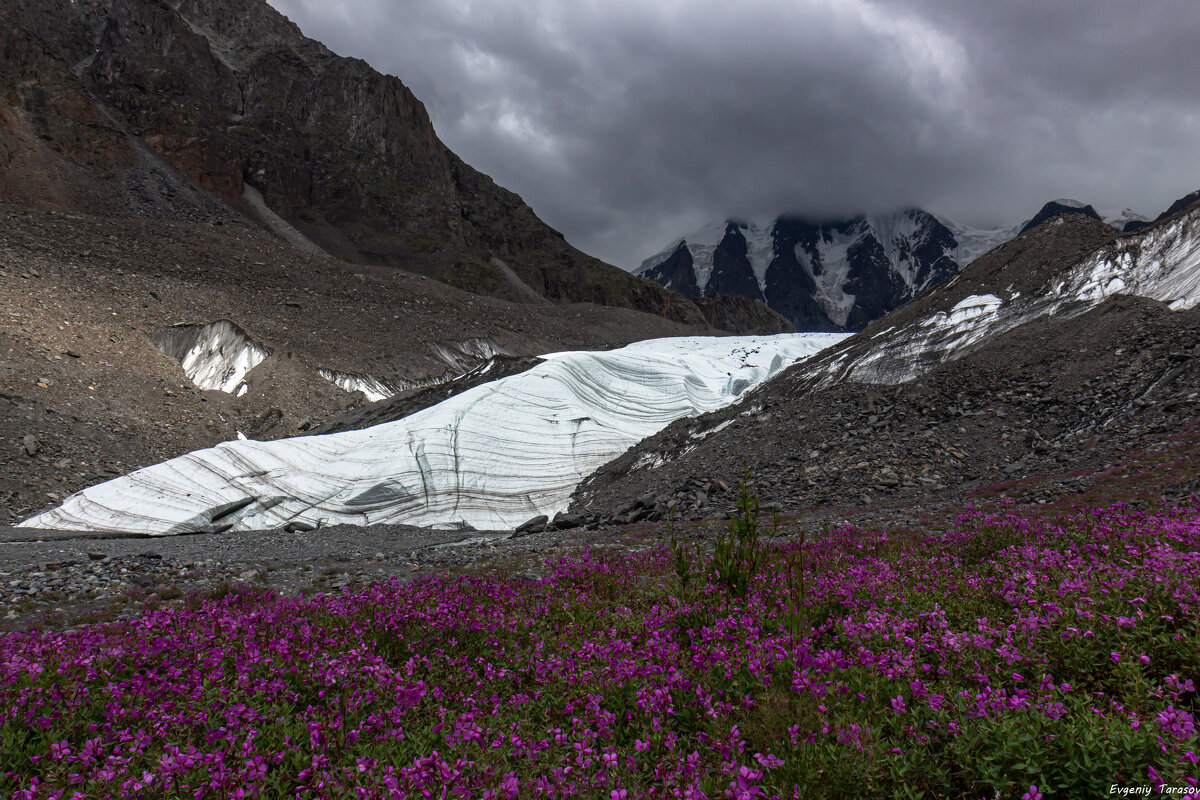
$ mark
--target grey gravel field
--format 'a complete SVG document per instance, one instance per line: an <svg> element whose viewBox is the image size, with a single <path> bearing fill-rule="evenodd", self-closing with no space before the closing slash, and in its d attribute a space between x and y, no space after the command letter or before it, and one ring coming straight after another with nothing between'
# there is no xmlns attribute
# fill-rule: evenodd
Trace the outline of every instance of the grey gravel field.
<svg viewBox="0 0 1200 800"><path fill-rule="evenodd" d="M284 594L332 591L378 581L409 582L420 577L466 571L492 571L508 577L533 580L547 572L546 561L587 548L635 549L664 540L662 525L615 527L605 526L523 533L508 531L439 530L400 525L349 526L341 525L305 532L273 530L150 537L137 534L58 531L0 526L0 629L69 627L87 622L129 616L160 603L215 590L237 581L267 587ZM690 523L688 537L708 538L723 522Z"/></svg>
<svg viewBox="0 0 1200 800"><path fill-rule="evenodd" d="M279 530L158 537L0 527L0 626L8 628L29 626L52 627L79 619L110 617L126 608L143 607L152 594L165 601L238 581L270 587L282 593L337 590L341 587L394 578L406 582L419 575L458 569L487 558L538 556L540 551L558 543L538 543L539 536L510 541L511 532L441 531L403 526L381 525L367 527L335 526L311 532L289 533Z"/></svg>

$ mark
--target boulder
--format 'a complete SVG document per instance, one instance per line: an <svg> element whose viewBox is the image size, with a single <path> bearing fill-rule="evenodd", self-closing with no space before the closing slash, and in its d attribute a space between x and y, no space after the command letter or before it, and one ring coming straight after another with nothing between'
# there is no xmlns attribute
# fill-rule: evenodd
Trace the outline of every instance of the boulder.
<svg viewBox="0 0 1200 800"><path fill-rule="evenodd" d="M540 532L546 529L549 518L547 515L540 515L530 519L523 523L515 529L514 533L519 534L528 534Z"/></svg>

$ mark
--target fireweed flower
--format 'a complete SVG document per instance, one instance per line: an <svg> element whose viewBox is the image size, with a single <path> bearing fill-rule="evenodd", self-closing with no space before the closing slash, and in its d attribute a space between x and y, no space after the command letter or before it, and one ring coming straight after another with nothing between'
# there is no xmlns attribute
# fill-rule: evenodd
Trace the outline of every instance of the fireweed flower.
<svg viewBox="0 0 1200 800"><path fill-rule="evenodd" d="M1196 728L1193 716L1191 713L1168 706L1167 710L1159 713L1155 718L1156 723L1169 735L1174 739L1183 740L1191 738L1196 734Z"/></svg>
<svg viewBox="0 0 1200 800"><path fill-rule="evenodd" d="M1180 776L1196 763L1195 681L1139 668L1137 687L1126 686L1130 661L1185 664L1171 655L1199 645L1193 624L1200 601L1200 521L1193 510L1157 515L1087 509L1069 519L1035 520L974 510L958 518L950 531L884 536L847 527L805 539L803 570L771 550L745 598L730 598L698 563L691 592L681 597L672 552L653 548L618 556L585 551L546 564L537 582L478 576L445 576L286 598L248 587L69 632L0 633L0 637L0 797L277 797L519 797L698 798L715 790L733 798L812 794L808 776L823 768L827 796L846 796L869 781L885 796L895 792L891 768L922 782L931 796L959 796L989 779L950 755L1000 729L1038 730L1046 743L1089 725L1095 741L1128 736L1121 774ZM801 584L811 630L798 632L788 603ZM830 783L834 764L849 765L845 784ZM1063 777L1062 765L1044 763L1044 774ZM964 783L937 783L956 774Z"/></svg>
<svg viewBox="0 0 1200 800"><path fill-rule="evenodd" d="M755 754L755 758L765 769L774 769L783 766L784 762L773 754L768 754L765 756L760 753Z"/></svg>

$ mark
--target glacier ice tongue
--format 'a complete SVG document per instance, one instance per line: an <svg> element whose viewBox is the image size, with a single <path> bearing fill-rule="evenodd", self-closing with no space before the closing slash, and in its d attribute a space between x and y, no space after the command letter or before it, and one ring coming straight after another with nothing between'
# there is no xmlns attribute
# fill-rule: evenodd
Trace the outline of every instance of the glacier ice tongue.
<svg viewBox="0 0 1200 800"><path fill-rule="evenodd" d="M712 411L736 401L740 393L788 365L841 341L840 333L767 336L660 339L637 343L615 351L558 353L528 371L479 386L404 419L364 430L267 442L233 441L167 461L70 496L62 505L21 523L27 527L133 532L162 535L219 529L249 530L298 525L397 523L506 530L538 514L552 515L565 509L576 485L597 468L676 419Z"/></svg>

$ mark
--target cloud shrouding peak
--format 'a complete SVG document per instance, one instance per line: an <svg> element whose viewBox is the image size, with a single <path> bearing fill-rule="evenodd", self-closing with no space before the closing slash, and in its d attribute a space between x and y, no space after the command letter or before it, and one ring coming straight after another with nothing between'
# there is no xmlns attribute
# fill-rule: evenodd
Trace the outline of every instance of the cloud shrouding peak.
<svg viewBox="0 0 1200 800"><path fill-rule="evenodd" d="M968 2L837 0L714 2L707 0L559 0L269 0L312 37L402 79L427 106L440 137L466 161L524 197L539 215L582 249L628 269L679 235L713 219L771 217L785 211L826 216L920 205L971 224L1012 224L1052 197L1072 196L1101 207L1131 206L1152 215L1200 184L1200 160L1193 156L1200 129L1200 50L1195 44L1200 8L1193 0L1165 0L1149 5L1103 0Z"/></svg>

